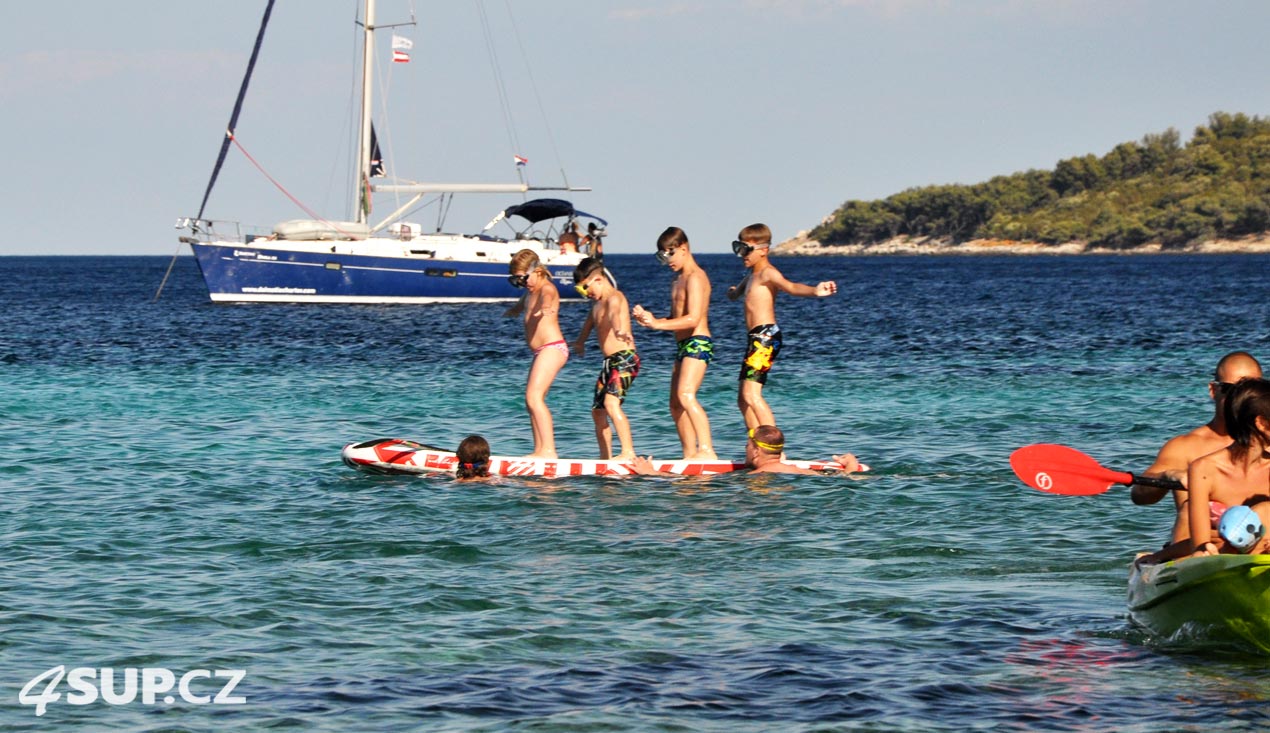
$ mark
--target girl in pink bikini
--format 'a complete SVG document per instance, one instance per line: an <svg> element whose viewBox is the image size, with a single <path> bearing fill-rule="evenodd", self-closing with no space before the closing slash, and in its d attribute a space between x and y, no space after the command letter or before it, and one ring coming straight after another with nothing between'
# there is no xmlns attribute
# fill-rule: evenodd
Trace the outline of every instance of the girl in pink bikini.
<svg viewBox="0 0 1270 733"><path fill-rule="evenodd" d="M569 349L558 322L559 292L548 271L540 262L532 250L524 249L514 255L509 266L509 280L513 286L526 289L526 293L517 304L507 311L507 315L514 316L523 312L526 342L535 355L528 376L525 399L531 420L535 448L529 457L557 458L552 417L546 403L547 393L556 376L569 357Z"/></svg>

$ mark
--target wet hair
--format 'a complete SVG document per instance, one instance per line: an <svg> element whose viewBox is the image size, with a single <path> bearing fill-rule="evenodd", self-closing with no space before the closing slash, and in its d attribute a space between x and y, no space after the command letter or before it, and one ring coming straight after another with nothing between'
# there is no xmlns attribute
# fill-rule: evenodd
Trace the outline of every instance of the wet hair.
<svg viewBox="0 0 1270 733"><path fill-rule="evenodd" d="M481 435L470 435L461 442L456 451L458 462L456 466L456 477L460 479L489 476L489 470L490 448L488 442Z"/></svg>
<svg viewBox="0 0 1270 733"><path fill-rule="evenodd" d="M1231 449L1235 457L1242 458L1249 451L1254 436L1259 436L1262 441L1270 443L1270 435L1261 432L1255 423L1258 416L1270 422L1270 381L1259 378L1246 378L1241 380L1228 390L1223 407L1226 428L1233 442Z"/></svg>
<svg viewBox="0 0 1270 733"><path fill-rule="evenodd" d="M760 223L756 223L745 227L740 231L737 238L741 241L752 244L763 245L770 245L772 240L772 234L770 229L767 225Z"/></svg>
<svg viewBox="0 0 1270 733"><path fill-rule="evenodd" d="M579 240L578 234L574 231L566 231L559 235L558 242L560 244L571 243L576 245Z"/></svg>
<svg viewBox="0 0 1270 733"><path fill-rule="evenodd" d="M783 450L785 439L782 431L774 425L760 425L753 430L751 438L759 449L765 453L778 454Z"/></svg>
<svg viewBox="0 0 1270 733"><path fill-rule="evenodd" d="M532 271L536 270L550 278L550 272L546 267L541 264L537 255L533 250L527 249L522 249L513 256L509 264L509 274L515 274L519 273L527 274Z"/></svg>
<svg viewBox="0 0 1270 733"><path fill-rule="evenodd" d="M603 272L604 266L602 259L592 257L585 257L576 267L573 274L573 279L575 283L581 283L587 280L593 276L598 272Z"/></svg>
<svg viewBox="0 0 1270 733"><path fill-rule="evenodd" d="M1214 380L1219 382L1223 381L1221 377L1223 371L1227 366L1241 362L1249 362L1256 367L1257 372L1261 373L1261 366L1258 360L1249 353L1245 351L1234 351L1223 356L1216 366L1214 373Z"/></svg>
<svg viewBox="0 0 1270 733"><path fill-rule="evenodd" d="M680 247L689 247L688 237L684 231L678 227L670 226L659 237L656 244L657 251L664 251L676 249Z"/></svg>

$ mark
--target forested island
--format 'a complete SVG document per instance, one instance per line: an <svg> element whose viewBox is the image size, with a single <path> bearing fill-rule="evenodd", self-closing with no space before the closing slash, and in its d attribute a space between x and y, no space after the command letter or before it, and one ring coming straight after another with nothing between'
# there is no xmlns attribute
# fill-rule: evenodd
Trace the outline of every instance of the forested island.
<svg viewBox="0 0 1270 733"><path fill-rule="evenodd" d="M1059 161L1053 170L1030 170L971 185L936 185L910 189L878 201L849 200L815 228L777 246L776 251L793 254L1183 252L1210 251L1270 251L1270 118L1217 112L1183 145L1175 129L1117 145L1102 157L1091 154Z"/></svg>

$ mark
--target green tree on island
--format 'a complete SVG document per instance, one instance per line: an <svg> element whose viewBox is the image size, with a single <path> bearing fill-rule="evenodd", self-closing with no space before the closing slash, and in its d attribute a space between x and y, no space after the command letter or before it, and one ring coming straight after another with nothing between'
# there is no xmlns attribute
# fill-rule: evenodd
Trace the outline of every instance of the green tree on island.
<svg viewBox="0 0 1270 733"><path fill-rule="evenodd" d="M1101 157L1090 154L1059 161L1053 171L1030 170L971 185L936 185L910 189L876 201L848 200L808 236L824 245L873 244L901 236L938 238L957 243L975 239L1004 239L1059 244L1078 241L1094 247L1127 248L1158 241L1167 249L1213 239L1231 239L1270 231L1270 118L1217 112L1183 146L1175 129L1145 136L1141 141L1121 143Z"/></svg>

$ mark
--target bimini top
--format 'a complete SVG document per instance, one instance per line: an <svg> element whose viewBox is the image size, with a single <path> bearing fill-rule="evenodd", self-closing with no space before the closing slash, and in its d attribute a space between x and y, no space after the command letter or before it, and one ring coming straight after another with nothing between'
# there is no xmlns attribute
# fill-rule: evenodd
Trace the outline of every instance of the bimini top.
<svg viewBox="0 0 1270 733"><path fill-rule="evenodd" d="M543 198L533 200L517 205L506 208L503 213L505 217L518 216L527 220L532 223L559 217L584 217L596 220L603 226L607 226L607 221L597 216L575 209L571 202L563 199Z"/></svg>

